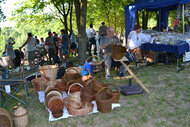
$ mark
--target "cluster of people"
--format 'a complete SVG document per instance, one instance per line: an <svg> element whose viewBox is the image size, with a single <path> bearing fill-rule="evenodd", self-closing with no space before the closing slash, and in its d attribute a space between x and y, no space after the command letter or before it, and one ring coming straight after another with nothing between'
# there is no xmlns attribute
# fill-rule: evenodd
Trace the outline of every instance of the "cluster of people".
<svg viewBox="0 0 190 127"><path fill-rule="evenodd" d="M38 36L33 37L32 33L28 33L28 37L24 44L18 49L22 49L26 44L28 59L29 65L31 69L35 68L35 54L36 46L40 45L47 49L48 53L49 64L57 63L64 62L62 61L67 62L69 59L69 37L65 30L63 29L60 30L60 35L59 35L55 32L51 33L49 30L48 35L45 39L45 41L43 37L40 38L40 42L37 37ZM76 53L76 37L72 37L75 36L73 32L72 34L71 44L72 50L71 50L74 54L75 55Z"/></svg>

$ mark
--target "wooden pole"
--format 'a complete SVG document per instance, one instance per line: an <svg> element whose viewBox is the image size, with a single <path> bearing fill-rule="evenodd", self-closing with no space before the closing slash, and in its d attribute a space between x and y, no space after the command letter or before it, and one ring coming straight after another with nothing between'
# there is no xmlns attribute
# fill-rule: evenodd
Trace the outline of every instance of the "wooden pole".
<svg viewBox="0 0 190 127"><path fill-rule="evenodd" d="M123 61L120 61L121 63L127 70L131 75L137 82L144 90L145 92L150 93L149 91L138 78L131 70Z"/></svg>

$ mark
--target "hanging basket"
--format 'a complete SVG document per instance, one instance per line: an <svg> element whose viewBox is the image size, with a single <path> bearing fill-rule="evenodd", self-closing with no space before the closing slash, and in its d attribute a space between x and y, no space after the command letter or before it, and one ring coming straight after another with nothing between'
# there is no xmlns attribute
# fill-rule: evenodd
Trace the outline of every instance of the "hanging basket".
<svg viewBox="0 0 190 127"><path fill-rule="evenodd" d="M97 76L92 79L93 89L96 93L97 92L104 87L108 87L105 83L101 82L101 77L99 76ZM99 77L100 81L97 80Z"/></svg>
<svg viewBox="0 0 190 127"><path fill-rule="evenodd" d="M61 98L62 98L62 94L60 92L56 91L51 91L46 95L45 100L45 106L48 107L48 105L49 101L52 97L57 96Z"/></svg>
<svg viewBox="0 0 190 127"><path fill-rule="evenodd" d="M89 102L95 100L95 93L92 88L92 81L93 80L89 79L84 82L83 83L83 87L81 91L81 97L82 101L86 101Z"/></svg>
<svg viewBox="0 0 190 127"><path fill-rule="evenodd" d="M107 87L104 87L106 88L102 88L101 91L100 89L96 95L96 100L98 112L99 111L103 113L111 112L112 108L113 94L111 89Z"/></svg>
<svg viewBox="0 0 190 127"><path fill-rule="evenodd" d="M37 71L36 76L36 78L32 80L33 87L34 87L37 92L40 91L45 91L47 87L48 85L49 87L49 82L44 79L43 77L38 77L40 78L37 77L38 73Z"/></svg>
<svg viewBox="0 0 190 127"><path fill-rule="evenodd" d="M11 111L13 115L14 119L14 123L16 127L26 127L28 124L28 112L26 111L27 110L20 106L14 106Z"/></svg>
<svg viewBox="0 0 190 127"><path fill-rule="evenodd" d="M114 84L107 84L108 86L112 86L116 88L117 90L118 91L113 91L112 89L113 97L113 103L119 103L120 93L120 89Z"/></svg>
<svg viewBox="0 0 190 127"><path fill-rule="evenodd" d="M90 75L83 76L82 79L83 82L87 80L92 78L92 77L89 70L85 68L81 70L87 70L89 74Z"/></svg>
<svg viewBox="0 0 190 127"><path fill-rule="evenodd" d="M47 65L43 66L39 66L40 74L41 72L42 77L48 81L51 81L52 82L56 80L57 73L58 69L58 65Z"/></svg>
<svg viewBox="0 0 190 127"><path fill-rule="evenodd" d="M113 44L112 47L112 58L115 60L119 60L123 58L126 54L126 48L125 47L121 45Z"/></svg>
<svg viewBox="0 0 190 127"><path fill-rule="evenodd" d="M56 80L55 88L58 88L61 92L62 90L62 92L66 90L67 82L60 80L62 79L57 79L59 80Z"/></svg>
<svg viewBox="0 0 190 127"><path fill-rule="evenodd" d="M69 99L67 96L66 99L65 97L63 101L64 101L65 108L66 107L70 115L77 116L81 116L89 113L93 111L94 104L93 106L92 102L82 102L82 107L79 109L72 108L69 103L70 103Z"/></svg>
<svg viewBox="0 0 190 127"><path fill-rule="evenodd" d="M0 108L0 127L13 127L13 125L12 120L10 114L7 112L8 111L3 108Z"/></svg>

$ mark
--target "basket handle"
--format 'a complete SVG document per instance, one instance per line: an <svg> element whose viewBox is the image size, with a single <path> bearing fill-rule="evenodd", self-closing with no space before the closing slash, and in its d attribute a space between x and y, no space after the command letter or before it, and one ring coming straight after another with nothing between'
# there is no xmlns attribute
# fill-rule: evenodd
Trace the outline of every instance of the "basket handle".
<svg viewBox="0 0 190 127"><path fill-rule="evenodd" d="M93 57L97 57L98 58L102 61L102 59L96 55L92 56L91 56L86 59L85 63L88 63L88 60Z"/></svg>
<svg viewBox="0 0 190 127"><path fill-rule="evenodd" d="M96 95L96 98L98 98L98 95L105 89L107 89L111 91L111 93L113 93L111 89L108 87L104 87L98 91Z"/></svg>
<svg viewBox="0 0 190 127"><path fill-rule="evenodd" d="M72 86L77 85L81 86L83 89L83 86L79 83L74 83L69 87L68 92L68 96L70 94L70 90Z"/></svg>
<svg viewBox="0 0 190 127"><path fill-rule="evenodd" d="M114 86L117 90L117 92L120 92L120 89L114 84L108 84L106 85Z"/></svg>
<svg viewBox="0 0 190 127"><path fill-rule="evenodd" d="M74 70L78 73L79 73L78 70L72 67L71 67L67 69L66 70L67 73L69 70Z"/></svg>
<svg viewBox="0 0 190 127"><path fill-rule="evenodd" d="M90 77L91 75L90 71L86 68L81 69L83 70L87 70L89 74Z"/></svg>
<svg viewBox="0 0 190 127"><path fill-rule="evenodd" d="M102 78L100 75L98 75L94 77L93 80L97 79L98 78L99 78L101 82Z"/></svg>
<svg viewBox="0 0 190 127"><path fill-rule="evenodd" d="M50 78L45 76L45 74L44 70L41 69L41 74L48 83L50 80Z"/></svg>

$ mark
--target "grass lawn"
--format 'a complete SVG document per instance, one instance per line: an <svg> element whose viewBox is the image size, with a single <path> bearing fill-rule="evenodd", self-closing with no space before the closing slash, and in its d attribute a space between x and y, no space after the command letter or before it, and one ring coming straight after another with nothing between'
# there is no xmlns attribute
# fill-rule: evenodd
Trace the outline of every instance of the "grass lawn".
<svg viewBox="0 0 190 127"><path fill-rule="evenodd" d="M133 71L137 76L145 85L150 91L150 95L145 94L126 96L120 95L120 101L121 107L113 110L112 112L103 114L104 113L99 113L77 117L68 118L59 120L55 122L48 122L48 111L46 110L44 105L39 102L37 93L33 88L32 84L29 84L29 94L30 92L29 101L29 105L24 107L28 110L29 116L29 127L64 127L68 126L77 127L89 127L93 126L102 127L190 127L190 72L190 65L187 65L185 69L178 73L176 71L176 65L168 65L158 64L140 68L132 68ZM118 79L113 77L109 80L104 80L104 82L109 83L116 83ZM118 86L123 85L127 83L126 79L119 79ZM10 110L18 102L11 102L6 109ZM112 76L116 76L116 72L112 69ZM104 76L104 74L100 73L98 74Z"/></svg>

